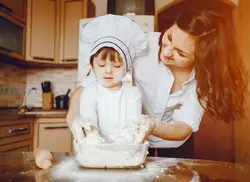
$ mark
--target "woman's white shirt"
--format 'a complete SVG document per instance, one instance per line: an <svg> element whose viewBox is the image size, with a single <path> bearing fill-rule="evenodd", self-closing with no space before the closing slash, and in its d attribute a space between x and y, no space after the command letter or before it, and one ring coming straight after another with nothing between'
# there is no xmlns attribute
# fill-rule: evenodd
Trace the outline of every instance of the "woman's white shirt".
<svg viewBox="0 0 250 182"><path fill-rule="evenodd" d="M140 92L136 87L123 83L121 89L116 91L111 91L97 83L95 83L88 86L83 89L80 99L80 114L89 122L90 122L99 129L100 135L107 139L110 139L110 136L117 132L128 124L136 120L140 117L141 113L142 104Z"/></svg>

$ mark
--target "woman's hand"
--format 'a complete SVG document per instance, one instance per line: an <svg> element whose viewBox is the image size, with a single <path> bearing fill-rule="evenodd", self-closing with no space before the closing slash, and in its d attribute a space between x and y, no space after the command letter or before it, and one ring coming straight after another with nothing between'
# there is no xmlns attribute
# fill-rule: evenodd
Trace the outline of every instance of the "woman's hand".
<svg viewBox="0 0 250 182"><path fill-rule="evenodd" d="M49 151L45 149L37 148L36 150L35 148L34 154L35 162L38 167L42 169L46 169L45 170L50 168L52 165L52 155Z"/></svg>
<svg viewBox="0 0 250 182"><path fill-rule="evenodd" d="M152 118L146 115L141 115L139 119L126 126L119 134L117 138L115 139L117 143L132 143L137 144L144 143L145 140L151 132L154 126Z"/></svg>
<svg viewBox="0 0 250 182"><path fill-rule="evenodd" d="M151 131L150 129L150 134L163 139L166 140L178 141L182 141L188 138L192 133L192 129L189 125L185 123L180 121L173 122L157 121L153 121L154 125L153 126Z"/></svg>

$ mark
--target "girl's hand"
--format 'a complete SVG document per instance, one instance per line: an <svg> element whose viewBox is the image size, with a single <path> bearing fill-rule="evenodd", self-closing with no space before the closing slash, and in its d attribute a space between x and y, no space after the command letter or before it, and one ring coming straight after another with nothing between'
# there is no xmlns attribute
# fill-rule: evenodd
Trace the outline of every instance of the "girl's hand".
<svg viewBox="0 0 250 182"><path fill-rule="evenodd" d="M37 148L34 152L34 156L36 165L40 168L42 169L46 169L45 170L50 168L52 165L52 155L48 150L44 149Z"/></svg>

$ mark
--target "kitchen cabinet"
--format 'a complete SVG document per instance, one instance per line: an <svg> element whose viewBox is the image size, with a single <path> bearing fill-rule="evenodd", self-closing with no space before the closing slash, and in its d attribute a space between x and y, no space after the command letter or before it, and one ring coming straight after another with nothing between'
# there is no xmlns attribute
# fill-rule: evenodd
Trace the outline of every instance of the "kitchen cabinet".
<svg viewBox="0 0 250 182"><path fill-rule="evenodd" d="M72 152L72 142L73 138L72 137L71 132L68 127L66 122L66 118L53 118L49 117L51 118L40 118L36 119L35 124L35 132L34 137L35 135L34 144L34 149L38 147L44 148L47 149L52 152Z"/></svg>
<svg viewBox="0 0 250 182"><path fill-rule="evenodd" d="M0 10L4 12L8 15L13 17L18 20L24 23L26 22L26 14L27 4L27 0L0 0Z"/></svg>
<svg viewBox="0 0 250 182"><path fill-rule="evenodd" d="M0 51L1 55L7 56L16 59L23 60L24 58L25 51L26 27L26 13L27 5L26 0L0 0L0 27L5 27L0 29ZM0 59L5 59L1 57Z"/></svg>
<svg viewBox="0 0 250 182"><path fill-rule="evenodd" d="M61 3L60 8L61 12L60 27L60 49L59 62L64 63L76 63L78 58L78 54L79 34L79 20L85 17L87 17L87 13L86 9L87 5L87 1L85 0L61 0L60 3Z"/></svg>
<svg viewBox="0 0 250 182"><path fill-rule="evenodd" d="M26 61L45 63L76 63L78 56L79 25L79 20L87 17L87 4L88 0L28 0L27 23L26 57Z"/></svg>
<svg viewBox="0 0 250 182"><path fill-rule="evenodd" d="M6 118L6 121L1 121L0 124L0 152L7 152L12 151L10 152L19 151L32 151L33 149L33 119L29 119L25 118L27 119L23 119L8 121Z"/></svg>
<svg viewBox="0 0 250 182"><path fill-rule="evenodd" d="M194 133L194 148L195 158L200 159L214 160L221 161L231 162L235 162L235 152L234 145L235 147L234 137L235 133L234 132L234 123L231 123L227 124L222 121L213 119L208 117L209 116L205 115L202 120L200 124L200 127L198 131Z"/></svg>
<svg viewBox="0 0 250 182"><path fill-rule="evenodd" d="M57 13L59 9L59 0L28 0L27 17L27 28L26 51L26 60L30 61L41 62L56 62L56 46L57 26L58 20Z"/></svg>

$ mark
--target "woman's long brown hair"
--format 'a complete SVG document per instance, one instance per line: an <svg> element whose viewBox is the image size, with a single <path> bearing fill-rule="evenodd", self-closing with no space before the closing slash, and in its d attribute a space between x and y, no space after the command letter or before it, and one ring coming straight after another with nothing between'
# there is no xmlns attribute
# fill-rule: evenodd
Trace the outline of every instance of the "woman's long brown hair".
<svg viewBox="0 0 250 182"><path fill-rule="evenodd" d="M178 16L175 22L179 28L196 38L195 53L196 65L195 63L197 86L197 92L198 98L201 104L205 109L206 113L211 116L214 116L218 119L224 120L227 123L241 119L245 116L243 105L245 99L243 94L247 91L248 77L248 73L239 54L234 27L232 21L227 20L226 18L219 14L209 10L197 10L185 12ZM205 107L203 104L202 100L207 101Z"/></svg>

